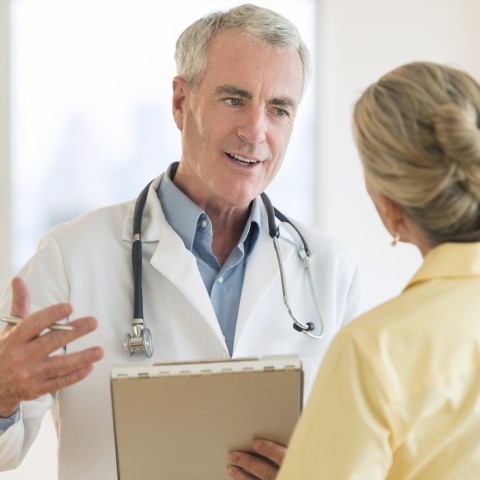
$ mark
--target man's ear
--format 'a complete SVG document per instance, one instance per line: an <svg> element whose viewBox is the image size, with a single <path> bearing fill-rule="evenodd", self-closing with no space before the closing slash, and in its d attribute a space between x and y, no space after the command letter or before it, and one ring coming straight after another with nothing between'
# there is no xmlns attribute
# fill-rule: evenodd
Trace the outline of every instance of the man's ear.
<svg viewBox="0 0 480 480"><path fill-rule="evenodd" d="M388 197L379 192L378 194L381 210L382 208L383 217L385 220L386 226L392 235L396 233L400 233L405 220L405 213L402 207Z"/></svg>
<svg viewBox="0 0 480 480"><path fill-rule="evenodd" d="M177 127L181 132L183 128L184 112L183 110L187 92L186 91L186 83L185 79L179 76L174 76L172 83L173 92L172 101L172 111L174 120Z"/></svg>

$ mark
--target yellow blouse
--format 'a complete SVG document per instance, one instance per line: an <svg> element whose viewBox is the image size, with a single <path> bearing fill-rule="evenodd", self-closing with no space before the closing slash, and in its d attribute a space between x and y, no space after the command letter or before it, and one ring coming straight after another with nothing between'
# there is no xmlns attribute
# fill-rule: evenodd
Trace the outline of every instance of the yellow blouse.
<svg viewBox="0 0 480 480"><path fill-rule="evenodd" d="M426 480L453 479L480 479L480 243L465 244L443 244L430 251L419 270L400 295L365 314L343 329L334 339L324 359L311 395L291 440L289 450L277 480L410 479Z"/></svg>

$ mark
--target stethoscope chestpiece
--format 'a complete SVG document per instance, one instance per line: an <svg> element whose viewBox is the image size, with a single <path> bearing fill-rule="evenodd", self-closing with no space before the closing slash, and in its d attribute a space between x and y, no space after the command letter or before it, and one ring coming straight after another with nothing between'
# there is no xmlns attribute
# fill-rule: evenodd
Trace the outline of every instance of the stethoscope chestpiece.
<svg viewBox="0 0 480 480"><path fill-rule="evenodd" d="M124 339L124 347L127 352L131 357L134 353L143 351L149 359L153 354L153 345L151 333L149 329L142 326L144 325L137 324L133 324L134 335L127 333Z"/></svg>

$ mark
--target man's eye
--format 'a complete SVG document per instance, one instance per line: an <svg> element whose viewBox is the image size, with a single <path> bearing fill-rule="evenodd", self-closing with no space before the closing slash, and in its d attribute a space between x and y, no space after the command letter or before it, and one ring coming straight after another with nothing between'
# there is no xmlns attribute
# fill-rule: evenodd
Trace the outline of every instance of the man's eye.
<svg viewBox="0 0 480 480"><path fill-rule="evenodd" d="M279 108L275 108L275 114L280 117L282 117L289 116L289 112L283 109Z"/></svg>
<svg viewBox="0 0 480 480"><path fill-rule="evenodd" d="M228 104L232 106L239 106L241 104L241 100L238 98L226 98L224 101Z"/></svg>

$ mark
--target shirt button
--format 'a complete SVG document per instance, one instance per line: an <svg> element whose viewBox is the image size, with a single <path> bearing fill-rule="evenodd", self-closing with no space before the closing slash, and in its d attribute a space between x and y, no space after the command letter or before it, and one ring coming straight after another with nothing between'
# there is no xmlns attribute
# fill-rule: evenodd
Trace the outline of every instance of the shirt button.
<svg viewBox="0 0 480 480"><path fill-rule="evenodd" d="M200 223L200 227L203 229L206 229L208 225L208 223L206 219L202 219Z"/></svg>
<svg viewBox="0 0 480 480"><path fill-rule="evenodd" d="M229 354L224 350L220 350L218 353L218 359L225 359L229 358Z"/></svg>
<svg viewBox="0 0 480 480"><path fill-rule="evenodd" d="M222 284L224 280L223 276L219 277L217 281L218 281L219 284Z"/></svg>

